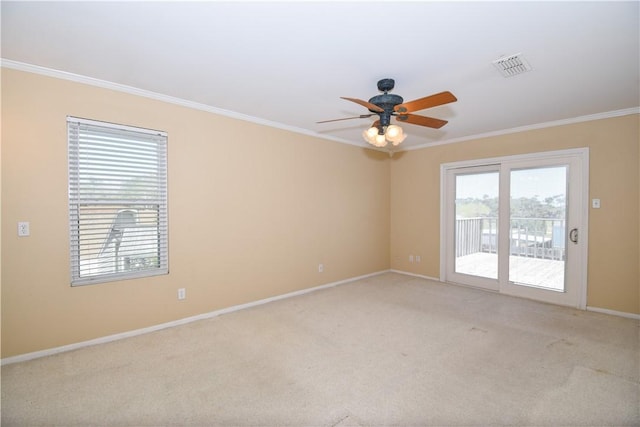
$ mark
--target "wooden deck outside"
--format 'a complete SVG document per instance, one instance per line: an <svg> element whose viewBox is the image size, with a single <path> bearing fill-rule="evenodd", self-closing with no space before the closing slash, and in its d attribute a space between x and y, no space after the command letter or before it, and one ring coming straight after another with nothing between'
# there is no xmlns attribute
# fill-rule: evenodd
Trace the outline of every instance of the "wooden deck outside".
<svg viewBox="0 0 640 427"><path fill-rule="evenodd" d="M509 256L510 268L510 281L527 285L557 290L564 290L564 261L553 260L520 256ZM466 274L497 279L497 254L493 253L478 252L467 255L456 257L456 272Z"/></svg>

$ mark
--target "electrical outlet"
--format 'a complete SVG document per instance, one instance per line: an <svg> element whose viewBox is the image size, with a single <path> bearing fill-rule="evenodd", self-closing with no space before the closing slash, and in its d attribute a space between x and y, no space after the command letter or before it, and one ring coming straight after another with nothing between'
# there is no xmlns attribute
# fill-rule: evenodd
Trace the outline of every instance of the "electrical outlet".
<svg viewBox="0 0 640 427"><path fill-rule="evenodd" d="M421 256L417 255L416 255L415 259L417 263L420 263L421 261Z"/></svg>
<svg viewBox="0 0 640 427"><path fill-rule="evenodd" d="M414 262L414 257L413 255L409 255L409 262L412 263Z"/></svg>
<svg viewBox="0 0 640 427"><path fill-rule="evenodd" d="M184 300L186 297L186 289L184 288L179 288L178 291L178 300Z"/></svg>
<svg viewBox="0 0 640 427"><path fill-rule="evenodd" d="M321 273L324 271L324 267L323 264L319 264L318 267L318 272Z"/></svg>
<svg viewBox="0 0 640 427"><path fill-rule="evenodd" d="M18 236L23 237L29 236L30 234L30 226L29 222L18 222L18 228L17 226L18 232Z"/></svg>

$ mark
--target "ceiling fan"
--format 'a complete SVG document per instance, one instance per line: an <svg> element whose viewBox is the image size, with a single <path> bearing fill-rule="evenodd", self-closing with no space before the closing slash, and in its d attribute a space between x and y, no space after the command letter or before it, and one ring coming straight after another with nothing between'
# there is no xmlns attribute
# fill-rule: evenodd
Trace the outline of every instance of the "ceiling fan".
<svg viewBox="0 0 640 427"><path fill-rule="evenodd" d="M399 126L391 124L391 117L395 117L396 121L406 123L438 129L447 124L446 120L411 114L413 112L457 101L457 99L452 93L447 91L421 98L405 103L401 96L387 93L394 88L395 83L393 79L387 78L378 81L377 87L383 94L377 95L366 101L357 98L341 97L343 99L354 102L367 108L371 113L358 116L316 122L321 123L370 117L375 115L379 117L368 130L364 131L363 136L365 140L375 146L380 147L386 146L389 141L395 146L402 142L406 136Z"/></svg>

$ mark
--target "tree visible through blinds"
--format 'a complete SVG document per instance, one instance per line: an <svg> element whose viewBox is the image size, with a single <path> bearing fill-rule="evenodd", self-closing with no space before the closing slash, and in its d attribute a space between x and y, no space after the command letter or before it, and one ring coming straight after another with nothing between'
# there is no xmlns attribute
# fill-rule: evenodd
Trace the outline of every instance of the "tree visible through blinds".
<svg viewBox="0 0 640 427"><path fill-rule="evenodd" d="M167 217L167 134L162 132L68 117L69 167L69 200L72 285L78 285L168 273Z"/></svg>

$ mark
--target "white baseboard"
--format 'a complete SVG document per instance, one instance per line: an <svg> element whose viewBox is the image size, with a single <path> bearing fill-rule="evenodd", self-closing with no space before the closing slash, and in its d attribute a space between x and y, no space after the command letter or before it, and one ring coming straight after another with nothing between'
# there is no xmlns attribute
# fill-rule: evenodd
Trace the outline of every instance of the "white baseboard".
<svg viewBox="0 0 640 427"><path fill-rule="evenodd" d="M623 312L607 309L595 307L587 306L586 311L596 312L600 313L638 320L640 320L640 314L631 313ZM408 272L399 270L392 269L390 272L412 276L435 281L437 282L459 286L468 287L476 289L482 289L463 285L452 283L444 282L437 278Z"/></svg>
<svg viewBox="0 0 640 427"><path fill-rule="evenodd" d="M190 323L249 308L280 300L310 293L324 289L391 272L416 277L443 283L437 278L398 270L390 269L338 281L310 288L292 292L252 302L222 309L152 326L67 345L0 359L0 366L17 363L91 346L115 341L144 334ZM601 308L587 306L586 310L611 315L640 320L640 314L622 312Z"/></svg>
<svg viewBox="0 0 640 427"><path fill-rule="evenodd" d="M587 306L585 310L589 311L606 314L623 317L638 320L640 320L640 314L638 314L623 312L612 310L602 308Z"/></svg>
<svg viewBox="0 0 640 427"><path fill-rule="evenodd" d="M276 301L301 295L375 276L390 272L390 269L338 281L314 287L284 294L248 303L234 306L173 321L112 335L53 348L19 355L4 358L0 360L0 366L17 363L78 349L85 347L111 342L177 326L253 307Z"/></svg>
<svg viewBox="0 0 640 427"><path fill-rule="evenodd" d="M433 277L429 276L412 273L400 270L391 269L390 272L406 275L421 278L438 282L442 281L438 278Z"/></svg>

